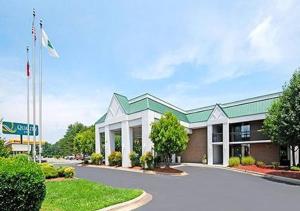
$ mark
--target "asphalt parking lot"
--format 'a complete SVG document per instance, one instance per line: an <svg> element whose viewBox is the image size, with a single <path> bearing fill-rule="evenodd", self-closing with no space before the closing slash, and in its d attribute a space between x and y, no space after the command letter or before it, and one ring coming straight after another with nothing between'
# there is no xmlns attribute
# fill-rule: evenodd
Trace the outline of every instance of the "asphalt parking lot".
<svg viewBox="0 0 300 211"><path fill-rule="evenodd" d="M166 210L177 210L230 211L253 211L268 210L272 211L293 210L299 210L300 192L300 186L272 181L263 178L222 169L199 167L180 167L180 169L185 171L190 175L180 177L176 176L156 175L152 175L108 169L104 169L85 167L76 167L77 177L83 178L107 184L118 187L139 188L153 195L153 200L137 210L147 210L151 211Z"/></svg>

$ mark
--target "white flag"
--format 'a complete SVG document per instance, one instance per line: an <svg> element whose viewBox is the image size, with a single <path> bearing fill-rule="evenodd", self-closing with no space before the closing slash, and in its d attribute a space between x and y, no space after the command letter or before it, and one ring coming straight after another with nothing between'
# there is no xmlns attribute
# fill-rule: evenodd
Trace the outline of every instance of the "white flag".
<svg viewBox="0 0 300 211"><path fill-rule="evenodd" d="M52 44L48 38L48 37L45 31L42 28L42 43L45 48L47 48L49 53L52 57L59 58L59 56L57 52L54 48Z"/></svg>

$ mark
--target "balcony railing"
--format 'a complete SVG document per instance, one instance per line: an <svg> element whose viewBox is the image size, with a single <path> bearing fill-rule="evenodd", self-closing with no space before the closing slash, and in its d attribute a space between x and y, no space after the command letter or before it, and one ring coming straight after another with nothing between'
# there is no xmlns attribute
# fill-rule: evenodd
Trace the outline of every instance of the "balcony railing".
<svg viewBox="0 0 300 211"><path fill-rule="evenodd" d="M250 141L251 133L250 131L247 131L243 132L231 132L230 135L230 142L235 142Z"/></svg>
<svg viewBox="0 0 300 211"><path fill-rule="evenodd" d="M213 133L212 136L212 142L222 142L223 140L223 133Z"/></svg>

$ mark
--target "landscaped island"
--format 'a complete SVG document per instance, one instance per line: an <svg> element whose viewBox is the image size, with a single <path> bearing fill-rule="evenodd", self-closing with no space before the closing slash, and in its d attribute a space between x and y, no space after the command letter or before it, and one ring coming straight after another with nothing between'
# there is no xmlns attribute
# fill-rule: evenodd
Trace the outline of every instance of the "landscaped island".
<svg viewBox="0 0 300 211"><path fill-rule="evenodd" d="M96 210L116 204L124 202L135 198L142 194L143 190L133 189L114 188L110 186L81 179L66 179L61 181L46 181L46 196L41 209L43 211L57 211L62 210L66 211L81 210Z"/></svg>

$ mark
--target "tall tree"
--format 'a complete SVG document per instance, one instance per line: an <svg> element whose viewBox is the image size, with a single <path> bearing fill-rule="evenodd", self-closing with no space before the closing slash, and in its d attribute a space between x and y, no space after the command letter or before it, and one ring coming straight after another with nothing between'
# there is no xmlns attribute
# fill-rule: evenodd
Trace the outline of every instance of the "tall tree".
<svg viewBox="0 0 300 211"><path fill-rule="evenodd" d="M169 167L172 154L178 154L185 150L187 146L188 140L188 136L186 131L184 127L180 123L174 114L167 112L161 117L159 121L154 122L152 125L150 137L154 144L154 151L163 156L165 161L166 166Z"/></svg>
<svg viewBox="0 0 300 211"><path fill-rule="evenodd" d="M84 155L90 155L94 152L95 148L95 127L93 126L91 126L83 130L78 133L77 134L74 141L74 150L76 153L80 153Z"/></svg>
<svg viewBox="0 0 300 211"><path fill-rule="evenodd" d="M87 128L82 123L76 122L76 123L69 125L67 130L66 133L63 138L58 141L58 143L57 143L59 148L60 154L61 155L63 156L70 155L74 154L74 144L75 138L77 134L78 133Z"/></svg>
<svg viewBox="0 0 300 211"><path fill-rule="evenodd" d="M264 132L270 137L273 142L281 145L285 145L289 146L292 152L292 165L295 165L295 153L300 146L300 68L294 72L294 73L288 84L284 84L282 94L277 101L274 102L268 112L266 118L264 122Z"/></svg>

